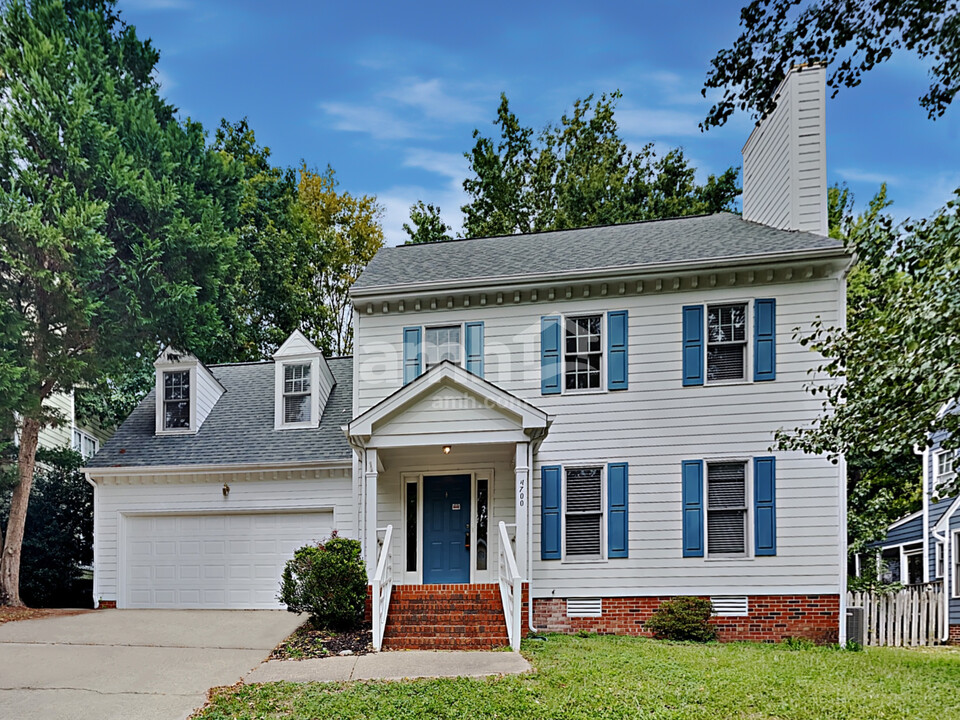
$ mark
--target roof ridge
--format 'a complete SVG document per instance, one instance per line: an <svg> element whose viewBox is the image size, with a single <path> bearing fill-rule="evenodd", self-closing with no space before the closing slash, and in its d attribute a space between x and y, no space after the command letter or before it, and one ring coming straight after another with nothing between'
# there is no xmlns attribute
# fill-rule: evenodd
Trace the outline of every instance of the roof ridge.
<svg viewBox="0 0 960 720"><path fill-rule="evenodd" d="M488 240L545 235L556 233L566 233L587 230L629 226L681 220L695 219L715 216L728 215L738 216L728 211L720 211L713 213L702 213L661 218L654 218L624 222L617 222L576 227L534 231L499 235L486 235L469 237L453 238L435 243L406 243L384 249L397 249L407 247L431 246L441 243L459 243L480 240Z"/></svg>

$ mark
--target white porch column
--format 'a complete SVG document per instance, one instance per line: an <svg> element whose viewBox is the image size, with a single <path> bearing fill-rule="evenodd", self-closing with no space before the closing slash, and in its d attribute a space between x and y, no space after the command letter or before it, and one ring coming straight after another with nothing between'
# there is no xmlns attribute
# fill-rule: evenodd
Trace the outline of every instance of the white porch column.
<svg viewBox="0 0 960 720"><path fill-rule="evenodd" d="M519 573L525 582L529 580L527 567L528 551L528 544L530 540L528 524L528 505L531 496L530 489L531 469L528 465L528 442L517 442L515 453L515 499L516 521L516 557Z"/></svg>
<svg viewBox="0 0 960 720"><path fill-rule="evenodd" d="M366 510L365 514L366 548L365 558L368 572L368 579L372 582L375 575L378 557L377 544L377 491L378 469L377 450L373 448L366 448L364 455L364 473Z"/></svg>

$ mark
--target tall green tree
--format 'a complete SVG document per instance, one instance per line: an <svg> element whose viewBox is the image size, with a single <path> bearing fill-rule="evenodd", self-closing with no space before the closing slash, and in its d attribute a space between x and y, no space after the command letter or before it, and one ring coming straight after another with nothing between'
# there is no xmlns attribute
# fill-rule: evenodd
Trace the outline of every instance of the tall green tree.
<svg viewBox="0 0 960 720"><path fill-rule="evenodd" d="M408 234L409 238L404 244L419 244L448 241L452 239L450 232L451 228L443 221L439 207L432 204L426 204L421 200L410 207L410 222L402 224L403 230Z"/></svg>
<svg viewBox="0 0 960 720"><path fill-rule="evenodd" d="M830 73L827 82L835 95L840 88L860 85L863 74L898 54L913 55L921 60L928 70L931 83L919 100L931 119L941 116L952 102L960 85L960 4L953 0L753 0L741 10L740 21L743 31L730 48L723 49L712 59L703 94L710 88L722 88L722 95L701 125L703 129L724 124L737 109L749 109L759 116L768 115L775 106L775 92L790 66L798 63L826 62Z"/></svg>
<svg viewBox="0 0 960 720"><path fill-rule="evenodd" d="M470 199L463 207L465 236L502 235L618 223L729 210L739 192L736 168L729 168L719 176L710 176L705 184L696 183L695 171L678 148L658 157L651 143L633 153L620 135L614 112L620 93L576 100L571 114L563 114L558 125L549 125L538 134L520 123L503 94L497 113L498 138L485 137L475 129L476 144L466 155L472 175L463 182Z"/></svg>
<svg viewBox="0 0 960 720"><path fill-rule="evenodd" d="M224 319L234 301L223 279L231 274L242 169L227 156L209 148L201 125L177 121L172 107L161 98L152 75L159 53L120 20L112 0L9 0L0 11L0 302L4 316L0 336L4 366L0 378L13 392L0 398L5 416L16 414L19 433L18 483L13 492L0 567L0 601L20 605L18 572L40 428L55 419L43 404L51 395L91 383L157 342L170 342L203 353L217 343L227 325Z"/></svg>
<svg viewBox="0 0 960 720"><path fill-rule="evenodd" d="M375 196L356 196L340 189L333 169L328 167L325 173L315 173L303 165L300 171L298 185L298 200L303 216L303 223L308 249L301 261L308 276L306 306L310 311L301 319L300 328L325 354L349 355L353 348L353 318L349 290L365 266L383 245L384 239L381 221L382 210Z"/></svg>

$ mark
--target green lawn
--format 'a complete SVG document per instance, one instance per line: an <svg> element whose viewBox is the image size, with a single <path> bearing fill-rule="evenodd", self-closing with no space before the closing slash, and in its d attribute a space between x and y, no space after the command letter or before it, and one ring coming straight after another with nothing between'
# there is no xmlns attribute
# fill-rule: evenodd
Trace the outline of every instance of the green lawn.
<svg viewBox="0 0 960 720"><path fill-rule="evenodd" d="M872 649L862 652L847 652L822 648L794 650L774 645L746 644L675 644L635 638L552 636L546 641L525 641L523 651L537 670L531 675L485 680L432 680L341 684L273 684L227 688L217 691L211 705L197 716L205 720L291 718L497 718L626 718L663 719L776 718L780 720L866 719L931 719L960 718L960 652L953 649Z"/></svg>

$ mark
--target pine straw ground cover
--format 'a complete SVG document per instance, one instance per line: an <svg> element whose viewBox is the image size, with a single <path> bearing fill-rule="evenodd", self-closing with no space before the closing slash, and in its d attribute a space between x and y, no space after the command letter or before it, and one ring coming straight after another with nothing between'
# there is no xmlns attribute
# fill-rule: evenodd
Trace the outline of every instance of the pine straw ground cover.
<svg viewBox="0 0 960 720"><path fill-rule="evenodd" d="M372 652L372 633L369 626L354 631L338 632L316 629L308 619L272 651L270 659L297 660L326 657L336 655L343 651L349 651L349 654L358 655Z"/></svg>
<svg viewBox="0 0 960 720"><path fill-rule="evenodd" d="M82 614L94 611L87 609L40 608L16 607L0 607L0 625L15 621L36 619L48 617L65 616Z"/></svg>
<svg viewBox="0 0 960 720"><path fill-rule="evenodd" d="M221 688L212 692L210 704L197 715L200 720L307 718L381 718L395 720L414 718L638 718L662 720L717 720L721 718L795 720L937 720L960 716L960 652L949 648L922 651L874 647L862 652L743 643L697 645L612 636L551 636L545 641L525 641L522 651L535 667L534 674L488 679L453 679L331 684L279 683Z"/></svg>

